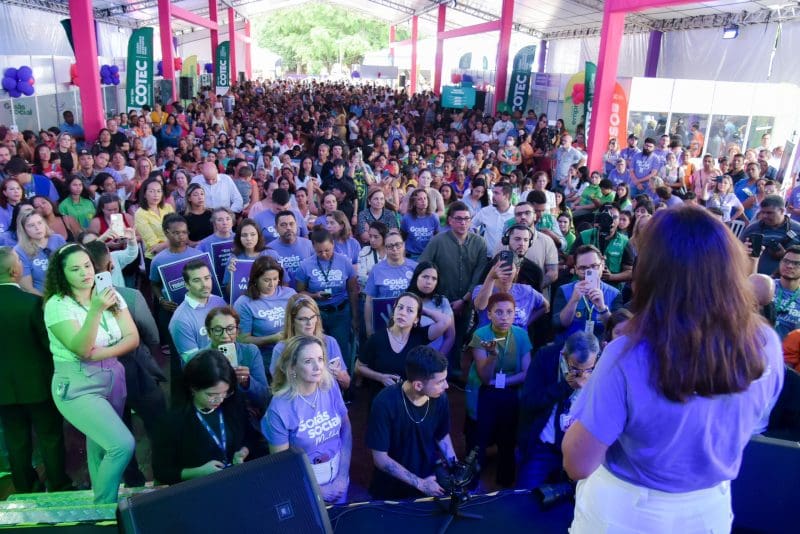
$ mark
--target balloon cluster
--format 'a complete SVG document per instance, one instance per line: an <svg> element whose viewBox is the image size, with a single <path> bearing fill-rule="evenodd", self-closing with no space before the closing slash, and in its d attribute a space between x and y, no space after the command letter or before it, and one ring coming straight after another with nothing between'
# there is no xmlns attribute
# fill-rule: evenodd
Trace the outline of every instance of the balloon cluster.
<svg viewBox="0 0 800 534"><path fill-rule="evenodd" d="M458 73L452 73L451 76L451 83L456 84L457 84L461 83L462 79L462 74Z"/></svg>
<svg viewBox="0 0 800 534"><path fill-rule="evenodd" d="M120 81L119 67L116 65L102 65L100 69L100 74L101 84L106 85L119 85Z"/></svg>
<svg viewBox="0 0 800 534"><path fill-rule="evenodd" d="M579 105L585 103L585 84L581 83L577 83L573 85L571 98L574 105Z"/></svg>
<svg viewBox="0 0 800 534"><path fill-rule="evenodd" d="M79 79L77 69L77 65L78 64L74 63L70 65L70 81L72 85L79 86Z"/></svg>
<svg viewBox="0 0 800 534"><path fill-rule="evenodd" d="M213 63L205 63L204 66L205 73L212 74L214 70L214 67Z"/></svg>
<svg viewBox="0 0 800 534"><path fill-rule="evenodd" d="M163 68L163 60L159 60L156 65L156 75L163 77L164 73ZM180 72L182 68L183 63L181 58L174 58L174 69L176 72Z"/></svg>
<svg viewBox="0 0 800 534"><path fill-rule="evenodd" d="M23 66L19 68L10 67L4 70L2 81L2 88L13 98L17 98L23 96L32 96L35 91L34 87L35 81L33 77L33 73L31 67L27 66Z"/></svg>
<svg viewBox="0 0 800 534"><path fill-rule="evenodd" d="M463 74L462 79L461 81L464 83L474 83L474 81L473 77L469 74Z"/></svg>
<svg viewBox="0 0 800 534"><path fill-rule="evenodd" d="M360 78L361 76L360 72L356 71L352 71L351 73L351 77L354 78Z"/></svg>

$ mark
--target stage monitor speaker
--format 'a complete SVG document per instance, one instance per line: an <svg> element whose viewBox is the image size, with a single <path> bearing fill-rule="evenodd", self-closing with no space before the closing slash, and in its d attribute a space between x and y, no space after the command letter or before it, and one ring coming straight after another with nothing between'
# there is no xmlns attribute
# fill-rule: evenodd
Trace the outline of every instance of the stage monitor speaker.
<svg viewBox="0 0 800 534"><path fill-rule="evenodd" d="M754 436L745 448L739 475L732 483L732 504L734 516L734 531L781 533L796 532L796 497L800 492L800 443L760 436Z"/></svg>
<svg viewBox="0 0 800 534"><path fill-rule="evenodd" d="M486 91L476 90L476 94L475 107L472 109L480 109L485 110L486 99L487 93Z"/></svg>
<svg viewBox="0 0 800 534"><path fill-rule="evenodd" d="M403 74L402 73L399 77L399 86L400 88L404 88L406 85L406 76Z"/></svg>
<svg viewBox="0 0 800 534"><path fill-rule="evenodd" d="M240 85L245 83L246 80L244 71L239 71L238 74L238 82Z"/></svg>
<svg viewBox="0 0 800 534"><path fill-rule="evenodd" d="M191 534L200 532L275 533L311 534L332 532L330 521L315 477L305 454L294 448L220 471L211 475L183 482L174 486L146 493L140 493L120 500L117 516L119 531L128 534Z"/></svg>
<svg viewBox="0 0 800 534"><path fill-rule="evenodd" d="M185 100L190 100L194 96L193 77L185 77L181 76L179 79L179 93L180 99Z"/></svg>

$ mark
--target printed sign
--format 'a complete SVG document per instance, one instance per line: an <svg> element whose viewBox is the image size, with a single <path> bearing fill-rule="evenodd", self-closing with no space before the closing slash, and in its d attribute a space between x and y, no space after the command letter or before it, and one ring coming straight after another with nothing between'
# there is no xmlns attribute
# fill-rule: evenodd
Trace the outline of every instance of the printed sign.
<svg viewBox="0 0 800 534"><path fill-rule="evenodd" d="M512 111L524 111L526 110L531 82L531 68L534 61L536 49L536 45L531 45L521 48L515 56L507 95L507 106Z"/></svg>
<svg viewBox="0 0 800 534"><path fill-rule="evenodd" d="M211 243L211 254L218 282L221 286L232 252L233 240Z"/></svg>
<svg viewBox="0 0 800 534"><path fill-rule="evenodd" d="M231 274L230 293L230 304L232 304L243 294L247 291L250 273L255 260L237 260L234 273Z"/></svg>
<svg viewBox="0 0 800 534"><path fill-rule="evenodd" d="M154 103L153 70L153 27L146 27L134 30L129 40L127 63L127 109L141 109L145 104L152 107Z"/></svg>

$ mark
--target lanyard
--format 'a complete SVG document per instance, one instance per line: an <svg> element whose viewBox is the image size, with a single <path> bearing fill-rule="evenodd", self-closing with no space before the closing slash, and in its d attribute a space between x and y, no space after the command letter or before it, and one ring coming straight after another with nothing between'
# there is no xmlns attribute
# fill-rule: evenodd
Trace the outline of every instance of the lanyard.
<svg viewBox="0 0 800 534"><path fill-rule="evenodd" d="M587 313L586 320L591 320L594 309L595 309L594 304L590 304L590 302L586 299L585 294L582 298L584 305L587 309Z"/></svg>
<svg viewBox="0 0 800 534"><path fill-rule="evenodd" d="M323 270L323 269L318 256L317 255L316 262L318 267L324 279L326 288L329 284L329 274L332 268L333 259L330 260L329 265L327 271Z"/></svg>
<svg viewBox="0 0 800 534"><path fill-rule="evenodd" d="M110 339L113 340L113 335L109 330L107 324L105 316L105 310L100 315L100 326L102 330L106 332ZM73 297L73 299L79 307L85 311L88 316L88 309L79 302Z"/></svg>
<svg viewBox="0 0 800 534"><path fill-rule="evenodd" d="M207 422L197 410L195 412L198 419L221 452L222 452L225 459L225 463L227 463L227 441L224 420L221 409L218 412L219 422L221 435L219 438Z"/></svg>

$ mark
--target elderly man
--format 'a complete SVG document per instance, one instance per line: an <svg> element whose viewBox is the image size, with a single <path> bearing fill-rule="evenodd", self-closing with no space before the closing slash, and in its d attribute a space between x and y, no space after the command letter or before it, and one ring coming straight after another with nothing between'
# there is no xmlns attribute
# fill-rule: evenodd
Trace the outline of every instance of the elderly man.
<svg viewBox="0 0 800 534"><path fill-rule="evenodd" d="M225 174L220 174L216 166L213 162L204 162L200 168L201 174L193 177L191 182L201 185L205 193L206 201L206 207L213 209L220 207L224 207L229 209L236 213L241 213L244 204L243 199L231 177Z"/></svg>

